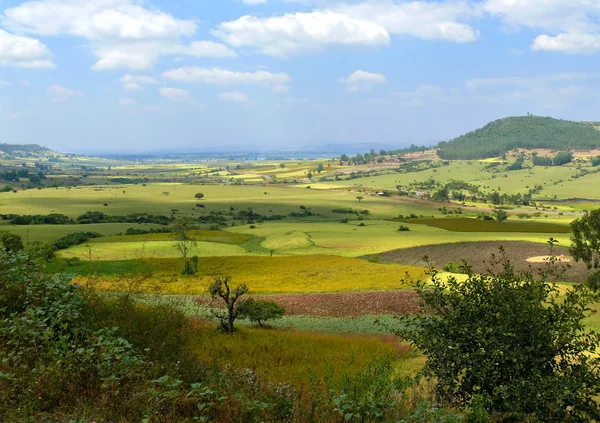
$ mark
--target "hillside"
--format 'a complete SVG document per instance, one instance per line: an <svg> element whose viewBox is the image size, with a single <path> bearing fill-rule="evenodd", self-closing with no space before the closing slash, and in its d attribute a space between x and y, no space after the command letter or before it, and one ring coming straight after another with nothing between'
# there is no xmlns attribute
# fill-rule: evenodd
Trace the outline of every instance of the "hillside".
<svg viewBox="0 0 600 423"><path fill-rule="evenodd" d="M29 157L35 156L36 157L42 156L53 151L49 149L36 144L0 144L0 154L4 156Z"/></svg>
<svg viewBox="0 0 600 423"><path fill-rule="evenodd" d="M561 150L571 149L576 150L600 149L600 132L596 123L590 122L576 122L556 119L549 117L527 116L520 117L508 117L491 122L481 128L458 137L450 141L438 144L438 155L444 159L478 159L495 157L515 148L526 148L530 149L543 148Z"/></svg>

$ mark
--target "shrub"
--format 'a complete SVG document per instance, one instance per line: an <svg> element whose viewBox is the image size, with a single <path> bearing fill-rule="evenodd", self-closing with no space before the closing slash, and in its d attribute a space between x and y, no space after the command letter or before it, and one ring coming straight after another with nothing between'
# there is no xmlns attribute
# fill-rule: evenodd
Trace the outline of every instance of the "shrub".
<svg viewBox="0 0 600 423"><path fill-rule="evenodd" d="M61 250L70 248L71 246L80 245L86 242L91 239L96 238L102 237L102 235L98 233L92 232L75 232L77 233L72 233L55 241L54 246L55 250Z"/></svg>
<svg viewBox="0 0 600 423"><path fill-rule="evenodd" d="M400 225L400 226L397 231L402 232L410 231L410 228L404 225Z"/></svg>
<svg viewBox="0 0 600 423"><path fill-rule="evenodd" d="M600 393L600 359L593 354L600 340L600 335L585 330L581 321L591 314L589 305L600 299L600 294L583 285L570 288L562 298L556 286L547 283L548 276L557 273L551 264L541 271L538 278L530 273L516 273L500 251L500 260L492 260L500 269L480 276L470 273L466 281L460 282L452 276L445 283L431 270L431 282L417 284L418 296L433 315L407 316L400 317L402 328L395 332L420 350L428 357L422 375L433 376L437 380L436 391L441 399L457 406L466 406L476 398L480 398L488 412L503 414L516 422L528 418L544 422L566 421L585 422L600 419L600 406L595 399Z"/></svg>
<svg viewBox="0 0 600 423"><path fill-rule="evenodd" d="M443 270L447 272L454 273L465 274L467 273L467 269L465 268L465 264L462 263L450 262L448 263L447 263L443 266Z"/></svg>
<svg viewBox="0 0 600 423"><path fill-rule="evenodd" d="M250 298L239 303L238 308L240 319L248 319L252 322L257 322L262 327L264 322L268 320L278 319L282 318L285 313L285 309L273 301L257 300Z"/></svg>

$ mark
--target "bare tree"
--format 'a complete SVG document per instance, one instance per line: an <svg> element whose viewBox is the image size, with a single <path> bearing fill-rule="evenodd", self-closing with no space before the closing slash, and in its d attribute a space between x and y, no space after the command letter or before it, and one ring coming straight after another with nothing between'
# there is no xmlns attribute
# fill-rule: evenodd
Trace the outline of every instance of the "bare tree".
<svg viewBox="0 0 600 423"><path fill-rule="evenodd" d="M173 223L171 236L175 241L175 247L181 254L183 258L183 274L191 274L191 268L187 260L188 255L191 249L197 246L197 241L193 238L192 231L196 229L196 222L190 217L184 216L182 217L178 217Z"/></svg>
<svg viewBox="0 0 600 423"><path fill-rule="evenodd" d="M236 306L236 302L244 295L248 292L248 287L244 284L240 285L232 291L229 284L232 278L230 276L221 278L221 277L216 278L209 288L209 293L214 298L220 297L225 302L226 310L211 310L211 312L219 321L224 332L231 334L234 332L234 323L236 319L240 314L240 310Z"/></svg>

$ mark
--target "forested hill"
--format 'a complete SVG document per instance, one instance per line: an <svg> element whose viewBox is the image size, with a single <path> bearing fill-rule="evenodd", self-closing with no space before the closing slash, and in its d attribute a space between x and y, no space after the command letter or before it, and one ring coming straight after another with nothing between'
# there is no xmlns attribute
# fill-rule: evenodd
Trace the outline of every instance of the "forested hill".
<svg viewBox="0 0 600 423"><path fill-rule="evenodd" d="M600 123L590 122L576 122L556 119L549 117L523 116L521 117L508 117L491 122L481 128L458 137L450 141L438 144L438 155L444 159L479 159L499 156L515 148L545 148L559 150L583 150L600 148Z"/></svg>
<svg viewBox="0 0 600 423"><path fill-rule="evenodd" d="M52 153L53 152L49 149L36 144L6 144L0 143L0 155L7 156L27 157L36 156L43 156L48 153Z"/></svg>

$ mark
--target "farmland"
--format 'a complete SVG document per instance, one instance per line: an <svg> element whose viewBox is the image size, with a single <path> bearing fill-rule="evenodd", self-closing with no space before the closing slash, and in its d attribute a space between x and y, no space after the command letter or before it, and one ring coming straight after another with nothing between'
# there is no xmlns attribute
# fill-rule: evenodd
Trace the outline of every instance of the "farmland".
<svg viewBox="0 0 600 423"><path fill-rule="evenodd" d="M394 315L411 315L423 311L413 289L416 282L430 283L430 265L442 277L467 278L459 264L466 259L475 273L486 273L493 255L505 248L505 255L517 271L534 271L544 263L528 261L549 255L548 239L558 241L555 253L568 260L572 221L597 206L598 193L588 188L600 175L587 161L543 168L526 163L522 170L508 170L519 154L515 151L506 158L449 161L387 156L368 164L341 163L339 159L237 161L224 158L186 162L139 163L95 158L65 158L49 172L46 185L28 189L24 180L14 184L13 190L0 193L0 230L19 235L28 248L54 244L74 234L94 234L55 250L45 265L50 273L70 275L72 282L106 301L134 301L136 313L150 313L155 309L175 310L192 319L181 345L193 360L213 369L250 369L269 383L292 384L303 389L333 389L370 370L375 356L386 362L397 376L413 376L422 368L426 357L390 333L400 325ZM261 327L247 320L237 321L237 333L230 338L219 332L213 315L220 307L209 288L217 278L230 277L232 286L247 285L249 297L277 303L287 311L284 316ZM561 292L587 279L586 265L569 261L565 272L551 280L559 281ZM135 338L140 328L128 328L117 308L99 312L113 326L125 325L121 334ZM186 234L185 264L175 226L182 218L194 223ZM585 318L587 327L598 327L597 316ZM58 224L34 223L52 217ZM448 187L447 198L436 197Z"/></svg>

